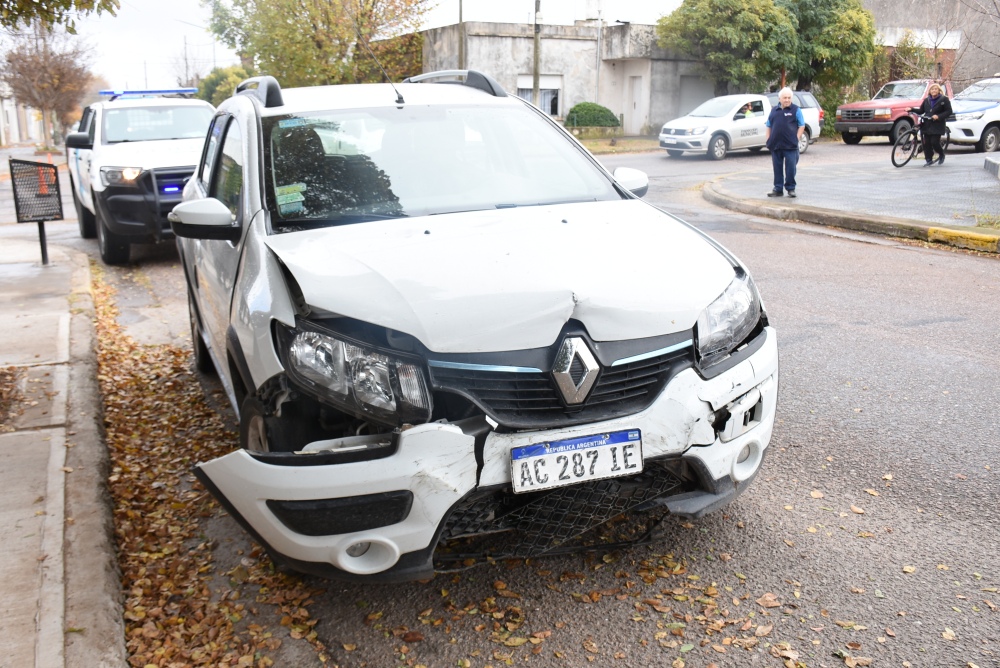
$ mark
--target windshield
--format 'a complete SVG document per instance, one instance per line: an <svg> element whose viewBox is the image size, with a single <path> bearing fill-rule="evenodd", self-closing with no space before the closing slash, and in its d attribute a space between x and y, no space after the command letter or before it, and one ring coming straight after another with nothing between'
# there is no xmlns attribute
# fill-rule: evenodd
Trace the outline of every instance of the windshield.
<svg viewBox="0 0 1000 668"><path fill-rule="evenodd" d="M103 120L103 142L109 144L122 142L164 140L191 138L205 138L213 113L212 108L205 106L174 106L129 107L105 110Z"/></svg>
<svg viewBox="0 0 1000 668"><path fill-rule="evenodd" d="M729 97L712 98L700 105L688 114L688 116L717 118L729 115L737 101Z"/></svg>
<svg viewBox="0 0 1000 668"><path fill-rule="evenodd" d="M346 223L389 217L416 216L558 203L621 199L608 177L581 151L530 109L519 105L498 107L422 106L331 111L264 119L267 203L275 229Z"/></svg>
<svg viewBox="0 0 1000 668"><path fill-rule="evenodd" d="M969 86L960 93L955 95L955 99L979 100L990 101L1000 101L1000 82L980 82Z"/></svg>
<svg viewBox="0 0 1000 668"><path fill-rule="evenodd" d="M920 82L903 82L901 83L889 83L883 86L874 97L875 100L881 99L896 98L915 99L924 97L927 84Z"/></svg>

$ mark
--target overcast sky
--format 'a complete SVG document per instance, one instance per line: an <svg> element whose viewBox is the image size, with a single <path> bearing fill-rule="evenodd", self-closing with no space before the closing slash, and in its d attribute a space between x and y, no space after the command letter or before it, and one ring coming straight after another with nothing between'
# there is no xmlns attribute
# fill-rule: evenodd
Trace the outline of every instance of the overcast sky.
<svg viewBox="0 0 1000 668"><path fill-rule="evenodd" d="M201 6L198 0L120 0L122 6L116 16L93 15L78 20L78 34L87 39L93 48L92 72L105 78L111 88L176 88L178 77L184 77L186 62L188 72L206 74L215 66L229 66L238 62L235 54L220 43L216 43L207 28L210 12ZM572 24L574 20L595 17L599 8L605 21L623 20L638 23L654 23L663 14L680 4L680 0L541 0L543 23ZM535 0L463 0L463 18L468 21L531 22ZM457 23L459 0L430 0L431 10L425 15L425 28Z"/></svg>

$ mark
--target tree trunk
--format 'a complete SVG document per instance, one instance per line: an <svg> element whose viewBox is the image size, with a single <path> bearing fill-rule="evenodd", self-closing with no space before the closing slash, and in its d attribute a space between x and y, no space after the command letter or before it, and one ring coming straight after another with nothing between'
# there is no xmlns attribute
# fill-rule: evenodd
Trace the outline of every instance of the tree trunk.
<svg viewBox="0 0 1000 668"><path fill-rule="evenodd" d="M54 146L53 135L52 117L53 111L51 110L42 110L42 114L44 139L43 145L47 148Z"/></svg>
<svg viewBox="0 0 1000 668"><path fill-rule="evenodd" d="M800 77L797 81L795 90L800 91L810 91L811 89L812 79Z"/></svg>
<svg viewBox="0 0 1000 668"><path fill-rule="evenodd" d="M728 94L729 82L725 80L716 80L714 85L716 97L723 96Z"/></svg>

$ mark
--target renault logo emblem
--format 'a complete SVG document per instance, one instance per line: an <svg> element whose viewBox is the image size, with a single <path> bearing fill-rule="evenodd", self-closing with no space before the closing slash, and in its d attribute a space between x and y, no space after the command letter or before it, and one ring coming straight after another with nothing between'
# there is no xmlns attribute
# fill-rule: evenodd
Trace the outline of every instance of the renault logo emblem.
<svg viewBox="0 0 1000 668"><path fill-rule="evenodd" d="M585 400L596 381L598 373L600 367L586 343L581 337L565 338L557 353L552 373L558 388L567 404L580 404ZM578 376L578 380L574 380L574 376Z"/></svg>

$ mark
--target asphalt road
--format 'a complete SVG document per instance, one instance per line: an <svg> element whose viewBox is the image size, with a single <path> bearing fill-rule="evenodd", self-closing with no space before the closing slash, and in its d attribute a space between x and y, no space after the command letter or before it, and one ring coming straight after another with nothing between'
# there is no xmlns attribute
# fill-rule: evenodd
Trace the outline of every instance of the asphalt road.
<svg viewBox="0 0 1000 668"><path fill-rule="evenodd" d="M344 666L426 665L653 666L777 666L792 658L809 667L850 665L860 656L876 666L1000 666L1000 512L996 509L1000 482L1000 333L1000 265L997 258L760 219L717 209L702 201L696 186L718 174L769 168L767 155L734 155L721 162L647 154L601 157L609 167L626 165L646 170L652 179L648 200L681 215L722 242L750 266L779 335L781 374L778 420L765 468L749 491L725 511L692 523L668 518L656 544L624 551L479 566L458 575L440 575L430 582L388 586L309 581L322 592L309 608L334 663ZM137 265L105 272L118 289L123 323L140 341L178 343L186 338L183 282L175 253L169 245L134 253ZM887 143L849 147L834 143L813 145L804 161L887 160ZM211 523L222 570L250 544L226 517ZM95 255L96 243L77 239L75 224L49 223L50 243L66 243ZM0 236L33 234L24 226L0 225Z"/></svg>

